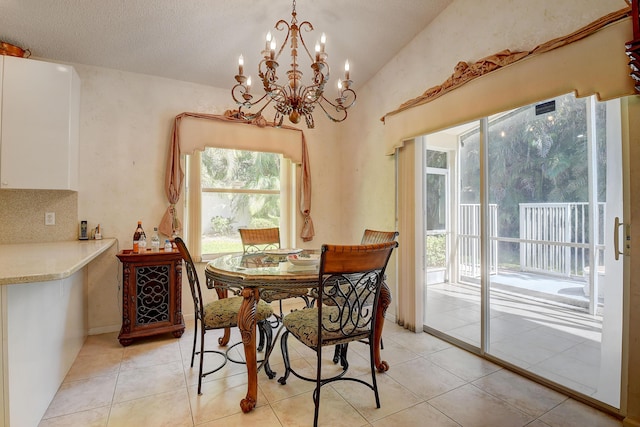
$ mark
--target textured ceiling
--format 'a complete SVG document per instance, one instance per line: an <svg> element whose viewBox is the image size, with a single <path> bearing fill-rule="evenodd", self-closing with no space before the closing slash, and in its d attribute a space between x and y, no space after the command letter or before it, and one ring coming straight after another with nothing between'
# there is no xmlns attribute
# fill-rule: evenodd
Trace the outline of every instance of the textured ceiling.
<svg viewBox="0 0 640 427"><path fill-rule="evenodd" d="M29 49L34 57L98 66L170 78L219 87L229 87L235 83L233 77L237 72L237 58L242 53L245 59L245 74L255 75L265 36L280 19L291 21L291 1L285 0L0 0L0 40ZM315 26L313 32L303 34L311 52L322 33L327 35L326 49L333 75L341 75L345 59L350 60L351 77L357 87L367 81L403 47L433 20L453 0L297 0L298 22L309 21ZM282 33L275 32L280 44L284 37ZM286 61L280 61L281 69L288 65L288 56ZM301 60L303 73L308 63Z"/></svg>

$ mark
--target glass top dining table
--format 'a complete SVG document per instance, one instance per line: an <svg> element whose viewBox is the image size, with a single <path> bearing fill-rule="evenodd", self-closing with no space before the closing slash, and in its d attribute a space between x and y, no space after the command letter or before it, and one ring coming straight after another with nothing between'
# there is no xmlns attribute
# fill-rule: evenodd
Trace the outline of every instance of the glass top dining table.
<svg viewBox="0 0 640 427"><path fill-rule="evenodd" d="M260 291L268 289L286 290L288 288L317 287L319 283L318 265L306 266L295 266L289 263L284 252L261 252L248 254L234 253L221 256L209 262L205 269L206 287L217 292L219 298L227 297L227 291L218 285L239 289L243 300L238 316L238 325L243 341L248 378L247 395L239 404L243 412L248 413L256 406L257 392L257 375L258 369L256 345L256 322L255 317L256 305L260 297ZM386 283L383 283L379 300L380 301L376 314L376 335L372 344L374 351L374 364L379 372L387 371L389 367L387 362L381 360L380 345L385 313L391 301L391 295ZM227 331L219 341L220 345L227 345L231 334ZM320 250L305 250L297 255L303 257L308 254L319 254Z"/></svg>
<svg viewBox="0 0 640 427"><path fill-rule="evenodd" d="M209 279L218 280L226 285L242 287L251 286L267 289L294 287L316 286L318 281L318 264L309 266L295 266L287 261L287 255L268 252L248 253L250 254L235 253L221 256L209 262L206 268L207 276L207 286L211 288ZM310 254L319 255L319 250L304 250L296 255L302 258Z"/></svg>

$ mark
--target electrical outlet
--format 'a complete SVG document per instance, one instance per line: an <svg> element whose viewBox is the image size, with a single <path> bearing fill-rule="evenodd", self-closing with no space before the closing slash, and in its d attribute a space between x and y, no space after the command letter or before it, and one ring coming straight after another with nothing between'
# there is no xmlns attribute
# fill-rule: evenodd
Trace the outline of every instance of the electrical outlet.
<svg viewBox="0 0 640 427"><path fill-rule="evenodd" d="M55 225L55 212L46 212L45 215L45 225Z"/></svg>

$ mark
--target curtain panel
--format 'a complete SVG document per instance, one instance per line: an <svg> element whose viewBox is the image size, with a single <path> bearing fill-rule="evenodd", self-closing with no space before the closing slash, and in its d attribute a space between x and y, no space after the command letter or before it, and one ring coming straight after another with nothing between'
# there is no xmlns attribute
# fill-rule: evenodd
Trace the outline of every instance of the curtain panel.
<svg viewBox="0 0 640 427"><path fill-rule="evenodd" d="M398 200L398 225L399 237L397 273L397 306L396 323L414 332L421 332L424 318L424 299L423 292L425 281L425 274L422 263L415 261L425 259L425 247L423 233L424 225L421 210L424 195L422 173L424 166L422 153L423 149L422 137L406 142L402 150L398 150L397 156L398 180L397 184Z"/></svg>
<svg viewBox="0 0 640 427"><path fill-rule="evenodd" d="M396 155L397 172L398 228L402 242L398 251L398 298L397 315L398 323L411 330L421 331L423 322L423 305L424 269L423 236L421 187L423 179L421 170L416 170L424 153L415 142L423 135L494 114L571 92L580 97L596 94L601 101L636 94L625 50L625 43L633 39L632 20L622 11L606 18L604 26L598 21L566 37L550 41L533 50L532 54L467 82L434 98L423 100L417 98L404 103L403 107L389 113L383 119L387 155Z"/></svg>

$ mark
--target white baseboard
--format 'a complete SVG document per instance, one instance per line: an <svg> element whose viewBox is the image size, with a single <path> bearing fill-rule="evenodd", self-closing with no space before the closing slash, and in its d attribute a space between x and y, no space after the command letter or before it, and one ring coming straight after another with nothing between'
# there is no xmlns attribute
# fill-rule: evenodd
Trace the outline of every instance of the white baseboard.
<svg viewBox="0 0 640 427"><path fill-rule="evenodd" d="M111 325L98 327L94 328L90 328L87 335L96 335L115 332L119 332L121 328L121 324ZM183 315L184 321L193 321L195 317L194 313Z"/></svg>
<svg viewBox="0 0 640 427"><path fill-rule="evenodd" d="M119 324L117 325L112 325L94 328L90 328L88 332L88 335L97 335L107 333L117 332L121 330L121 325Z"/></svg>

